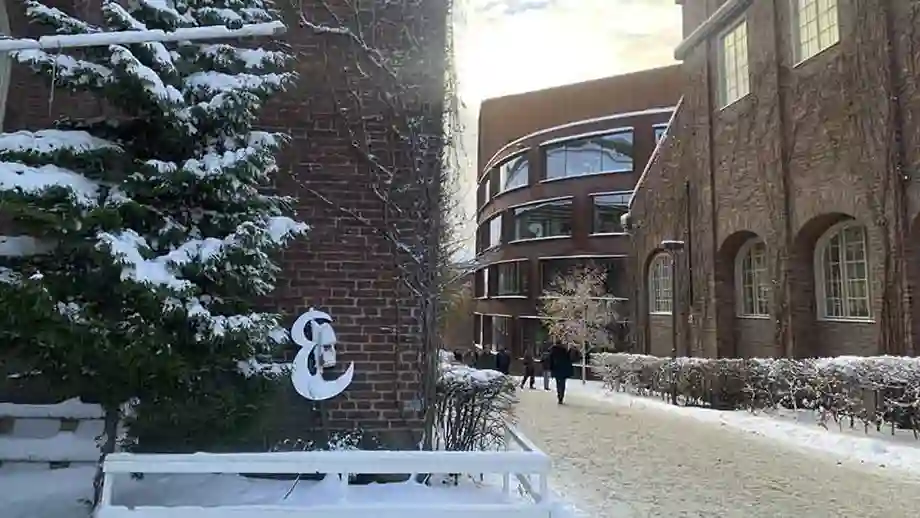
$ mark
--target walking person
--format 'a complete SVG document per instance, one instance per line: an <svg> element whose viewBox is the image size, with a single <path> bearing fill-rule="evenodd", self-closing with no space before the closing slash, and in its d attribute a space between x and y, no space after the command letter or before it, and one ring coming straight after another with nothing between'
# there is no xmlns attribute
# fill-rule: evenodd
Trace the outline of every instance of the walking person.
<svg viewBox="0 0 920 518"><path fill-rule="evenodd" d="M541 354L540 362L542 370L543 383L544 391L550 391L550 376L551 372L550 363L550 348L546 347Z"/></svg>
<svg viewBox="0 0 920 518"><path fill-rule="evenodd" d="M567 379L573 375L574 371L572 358L572 354L569 348L558 343L553 345L550 351L550 366L553 378L555 379L557 396L557 403L561 405L564 403L566 384Z"/></svg>
<svg viewBox="0 0 920 518"><path fill-rule="evenodd" d="M523 360L524 374L520 385L522 389L529 378L529 389L535 389L535 369L536 371L535 361L532 353L528 351L525 354Z"/></svg>
<svg viewBox="0 0 920 518"><path fill-rule="evenodd" d="M510 371L511 357L507 349L508 348L502 348L496 355L495 361L496 365L496 370L502 373L507 375Z"/></svg>

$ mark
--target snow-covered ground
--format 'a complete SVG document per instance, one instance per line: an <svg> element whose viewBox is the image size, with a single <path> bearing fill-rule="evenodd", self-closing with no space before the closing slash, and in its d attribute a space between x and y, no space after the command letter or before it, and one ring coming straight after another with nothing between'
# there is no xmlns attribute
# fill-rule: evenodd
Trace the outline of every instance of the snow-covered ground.
<svg viewBox="0 0 920 518"><path fill-rule="evenodd" d="M913 463L917 463L920 445L899 436L892 440L883 434L864 438L851 431L826 430L804 419L796 421L784 414L778 417L672 406L659 400L606 392L600 383L570 381L566 404L558 407L553 391L522 390L518 427L554 459L553 487L593 518L697 517L702 518L770 518L783 517L834 518L849 516L888 518L915 518L920 505L920 478Z"/></svg>
<svg viewBox="0 0 920 518"><path fill-rule="evenodd" d="M858 423L852 429L847 422L839 424L829 419L826 428L820 425L817 414L810 411L796 411L781 409L773 412L719 411L704 408L675 406L658 399L641 397L606 390L600 382L589 382L585 384L572 380L567 387L571 392L587 396L610 404L673 414L704 422L714 423L777 441L788 446L830 454L843 460L856 461L880 467L897 469L920 478L920 440L916 439L911 431L886 428L879 431L872 428L867 431Z"/></svg>
<svg viewBox="0 0 920 518"><path fill-rule="evenodd" d="M300 481L287 497L294 482L248 478L234 475L147 475L143 480L117 479L114 503L118 505L198 506L271 504L301 506L332 504L339 499L340 484L331 478L326 481ZM85 501L90 498L94 467L79 467L55 470L17 471L0 470L0 504L3 518L79 518L89 515ZM501 493L500 480L487 478L482 484L469 478L462 479L459 485L435 483L429 486L412 482L385 484L351 485L348 490L349 503L384 505L388 503L500 503L523 498L518 492L507 498Z"/></svg>

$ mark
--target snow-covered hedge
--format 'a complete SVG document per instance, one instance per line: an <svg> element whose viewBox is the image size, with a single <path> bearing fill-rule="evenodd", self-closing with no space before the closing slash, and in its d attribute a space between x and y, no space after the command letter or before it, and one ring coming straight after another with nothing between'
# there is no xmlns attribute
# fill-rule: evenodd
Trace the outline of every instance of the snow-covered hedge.
<svg viewBox="0 0 920 518"><path fill-rule="evenodd" d="M436 428L440 436L440 447L447 450L469 451L491 449L503 444L505 433L505 424L514 420L514 407L517 401L514 381L508 376L494 370L476 369L454 362L451 354L441 350L440 374L437 386L437 419Z"/></svg>
<svg viewBox="0 0 920 518"><path fill-rule="evenodd" d="M852 426L858 420L866 427L872 426L879 429L884 425L920 431L920 358L883 356L875 357L843 357L808 359L744 359L662 358L644 355L603 353L594 355L591 366L602 378L609 389L667 398L672 391L672 375L680 401L689 405L703 405L721 409L765 409L777 407L812 410L820 413L822 419L848 420Z"/></svg>

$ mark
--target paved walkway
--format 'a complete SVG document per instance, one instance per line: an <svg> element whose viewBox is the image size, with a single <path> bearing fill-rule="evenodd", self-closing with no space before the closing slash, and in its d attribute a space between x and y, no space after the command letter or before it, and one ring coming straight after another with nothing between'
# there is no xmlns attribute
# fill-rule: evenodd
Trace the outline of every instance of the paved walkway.
<svg viewBox="0 0 920 518"><path fill-rule="evenodd" d="M614 405L580 394L573 386L565 405L557 407L554 392L523 390L519 410L520 429L554 459L554 487L593 518L695 517L708 518L915 518L920 515L920 482L897 477L897 473L841 462L818 453L811 455L741 431L656 410Z"/></svg>

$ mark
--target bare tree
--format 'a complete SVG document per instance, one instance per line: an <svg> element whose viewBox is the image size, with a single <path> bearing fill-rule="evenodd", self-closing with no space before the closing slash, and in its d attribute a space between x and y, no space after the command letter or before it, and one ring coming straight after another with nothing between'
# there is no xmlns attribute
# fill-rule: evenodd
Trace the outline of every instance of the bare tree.
<svg viewBox="0 0 920 518"><path fill-rule="evenodd" d="M612 345L614 339L609 327L620 320L615 304L621 299L611 298L606 292L606 271L594 267L589 266L576 268L568 274L558 275L544 292L539 312L547 328L547 333L553 341L578 347L585 365L582 369L582 382L586 377L586 354L591 347L602 347Z"/></svg>

